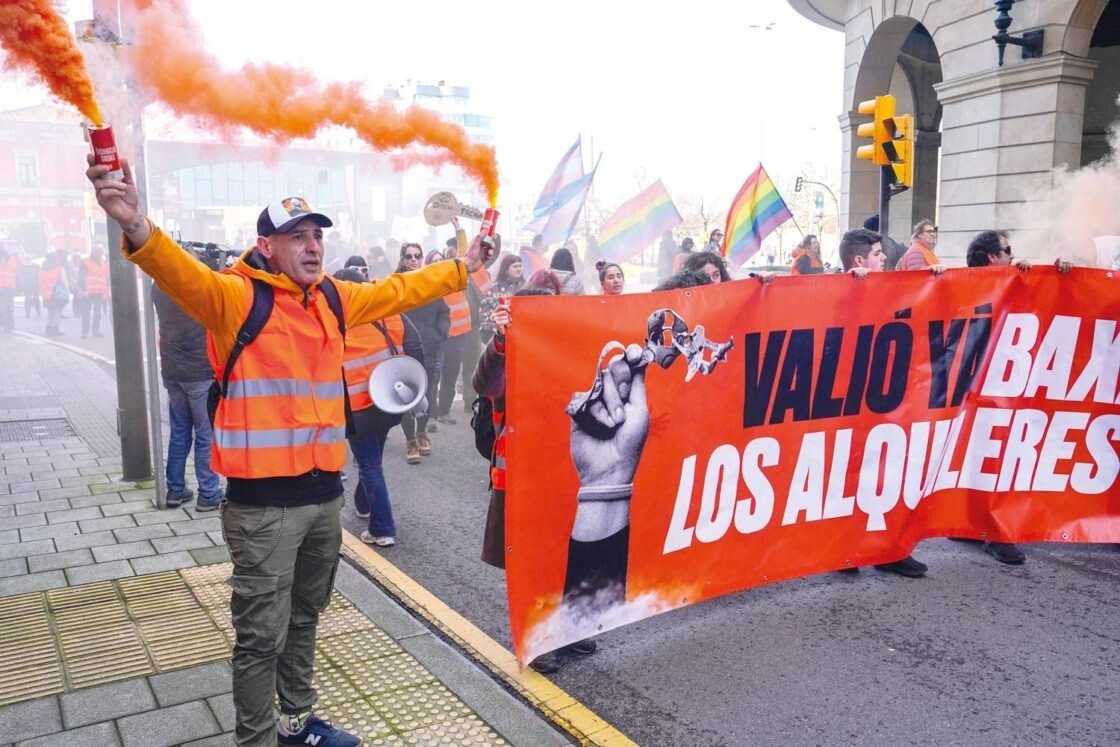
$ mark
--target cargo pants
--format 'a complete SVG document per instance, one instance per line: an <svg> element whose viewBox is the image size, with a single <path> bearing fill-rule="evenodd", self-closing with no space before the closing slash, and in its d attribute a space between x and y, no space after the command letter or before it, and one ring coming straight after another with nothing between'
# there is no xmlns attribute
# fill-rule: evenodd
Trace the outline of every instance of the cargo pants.
<svg viewBox="0 0 1120 747"><path fill-rule="evenodd" d="M318 697L312 685L317 621L330 599L341 546L340 510L344 499L340 497L326 503L286 508L226 503L220 519L233 564L231 610L236 639L232 659L233 696L236 713L236 741L238 745L276 745L276 716L272 702L276 695L282 713L293 714L311 710Z"/></svg>

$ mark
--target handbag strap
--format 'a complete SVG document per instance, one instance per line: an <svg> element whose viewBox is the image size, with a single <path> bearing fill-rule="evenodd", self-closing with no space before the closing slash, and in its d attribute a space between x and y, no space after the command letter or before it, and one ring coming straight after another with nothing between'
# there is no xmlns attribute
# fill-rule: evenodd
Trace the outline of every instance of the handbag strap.
<svg viewBox="0 0 1120 747"><path fill-rule="evenodd" d="M372 321L372 325L382 333L389 347L391 355L399 355L399 351L396 345L382 320Z"/></svg>

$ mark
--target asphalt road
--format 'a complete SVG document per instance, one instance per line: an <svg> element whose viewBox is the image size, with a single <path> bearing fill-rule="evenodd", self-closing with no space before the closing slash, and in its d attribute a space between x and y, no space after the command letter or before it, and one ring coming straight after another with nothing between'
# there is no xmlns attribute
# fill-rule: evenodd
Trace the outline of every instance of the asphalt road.
<svg viewBox="0 0 1120 747"><path fill-rule="evenodd" d="M747 591L653 618L600 636L597 655L569 661L552 679L641 745L852 744L1117 744L1120 696L1120 553L1112 546L1027 544L1028 563L1018 567L1002 566L975 546L933 539L920 545L915 555L932 567L926 579L911 580L867 569L856 575L828 574ZM399 534L397 547L380 551L506 647L510 644L502 573L478 561L487 502L486 462L474 451L470 429L456 401L457 426L444 426L433 436L434 454L415 467L404 463L401 430L393 431L386 453L386 468ZM343 515L347 528L358 533L364 524L348 506ZM346 489L352 495L356 473L351 467Z"/></svg>

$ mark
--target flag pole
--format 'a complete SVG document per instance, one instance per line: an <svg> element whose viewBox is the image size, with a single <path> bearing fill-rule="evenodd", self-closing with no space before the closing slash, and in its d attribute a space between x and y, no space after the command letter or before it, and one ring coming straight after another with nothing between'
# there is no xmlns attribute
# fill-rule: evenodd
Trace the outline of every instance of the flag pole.
<svg viewBox="0 0 1120 747"><path fill-rule="evenodd" d="M584 211L587 205L587 202L590 197L593 186L594 179L592 175L586 191L583 203L580 208L580 211ZM569 227L564 240L565 244L570 237L578 222L579 215L577 214L576 218ZM598 166L602 156L601 152L595 162L594 167L590 173L594 175L597 171ZM588 213L584 212L585 222L585 227L588 227L587 214ZM590 235L588 230L587 235L589 240Z"/></svg>

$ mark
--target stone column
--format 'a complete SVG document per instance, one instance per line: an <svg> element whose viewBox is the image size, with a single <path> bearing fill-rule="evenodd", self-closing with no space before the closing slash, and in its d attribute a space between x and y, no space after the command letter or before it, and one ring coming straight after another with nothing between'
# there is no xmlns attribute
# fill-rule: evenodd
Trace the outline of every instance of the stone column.
<svg viewBox="0 0 1120 747"><path fill-rule="evenodd" d="M935 86L943 111L939 226L941 230L938 254L948 265L963 264L968 241L978 231L1014 227L1018 233L1038 228L1024 216L1023 204L1053 185L1053 168L1063 165L1076 169L1080 164L1081 137L1086 90L1098 63L1058 51L1041 58L945 81Z"/></svg>

